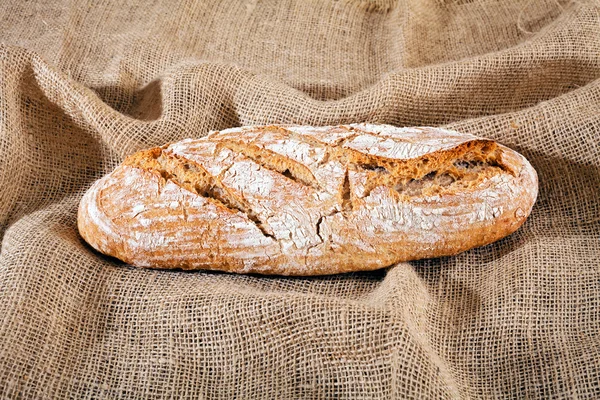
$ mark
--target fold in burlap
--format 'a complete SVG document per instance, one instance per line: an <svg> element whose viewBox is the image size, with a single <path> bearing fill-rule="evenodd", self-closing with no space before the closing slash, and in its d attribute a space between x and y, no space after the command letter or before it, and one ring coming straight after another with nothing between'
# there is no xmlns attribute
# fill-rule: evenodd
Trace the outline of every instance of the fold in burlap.
<svg viewBox="0 0 600 400"><path fill-rule="evenodd" d="M0 126L0 395L4 398L356 398L600 398L600 3L591 1L391 0L338 0L122 2L112 1L37 2L12 0L0 4ZM114 168L129 152L232 126L269 123L334 124L362 121L404 125L440 125L501 141L526 155L539 173L541 194L530 218L519 231L500 242L453 257L400 264L383 271L316 278L286 278L136 269L97 254L80 239L75 225L78 200L93 181Z"/></svg>

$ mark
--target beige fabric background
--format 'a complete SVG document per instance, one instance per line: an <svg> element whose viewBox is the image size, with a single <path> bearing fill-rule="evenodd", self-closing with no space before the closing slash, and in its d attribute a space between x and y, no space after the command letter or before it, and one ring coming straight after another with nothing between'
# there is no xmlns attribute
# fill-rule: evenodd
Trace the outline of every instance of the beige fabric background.
<svg viewBox="0 0 600 400"><path fill-rule="evenodd" d="M74 1L9 1L0 2L0 337L0 397L5 398L127 398L146 399L377 398L600 398L600 2L545 0L368 0ZM530 218L518 232L500 242L453 257L400 264L383 271L316 278L288 278L139 270L94 253L79 237L75 226L77 201L89 186L134 150L237 125L269 123L334 124L367 121L399 125L441 125L501 141L526 155L539 172L541 194Z"/></svg>

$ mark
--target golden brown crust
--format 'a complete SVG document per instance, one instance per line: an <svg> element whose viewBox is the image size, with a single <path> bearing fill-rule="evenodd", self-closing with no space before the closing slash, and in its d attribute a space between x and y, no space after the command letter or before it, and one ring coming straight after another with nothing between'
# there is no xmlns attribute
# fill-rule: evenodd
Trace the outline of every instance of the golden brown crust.
<svg viewBox="0 0 600 400"><path fill-rule="evenodd" d="M396 128L384 125L358 124L334 127L271 126L238 128L212 133L206 138L180 142L139 152L129 157L113 172L95 183L80 202L78 227L85 240L101 252L141 267L223 270L231 272L294 275L316 275L382 268L401 261L455 254L499 239L515 231L529 214L537 195L537 176L529 163L519 154L492 141L437 128Z"/></svg>

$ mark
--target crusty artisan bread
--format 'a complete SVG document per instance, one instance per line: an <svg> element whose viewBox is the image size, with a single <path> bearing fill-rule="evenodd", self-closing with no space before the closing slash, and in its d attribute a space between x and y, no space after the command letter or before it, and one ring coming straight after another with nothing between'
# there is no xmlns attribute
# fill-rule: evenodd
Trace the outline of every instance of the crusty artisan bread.
<svg viewBox="0 0 600 400"><path fill-rule="evenodd" d="M224 270L230 272L293 275L317 275L382 268L401 261L450 255L493 242L515 231L528 216L536 199L538 187L536 172L523 156L493 141L438 128L398 128L388 125L352 124L332 127L287 126L242 127L212 133L202 139L191 139L135 153L110 174L95 182L81 200L78 217L78 228L84 239L98 251L140 267Z"/></svg>

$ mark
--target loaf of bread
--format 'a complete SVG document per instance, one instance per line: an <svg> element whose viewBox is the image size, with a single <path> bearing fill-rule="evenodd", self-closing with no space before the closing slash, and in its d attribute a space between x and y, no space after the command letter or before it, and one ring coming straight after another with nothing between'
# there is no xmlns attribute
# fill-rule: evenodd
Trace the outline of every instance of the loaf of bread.
<svg viewBox="0 0 600 400"><path fill-rule="evenodd" d="M290 275L318 275L383 268L402 261L451 255L498 240L515 231L527 218L536 199L538 187L536 172L522 155L493 141L439 128L398 128L388 125L352 124L326 127L294 126L252 126L213 132L201 139L189 139L133 154L111 173L94 183L81 200L78 216L78 228L83 238L98 251L139 267L221 270L230 272Z"/></svg>

